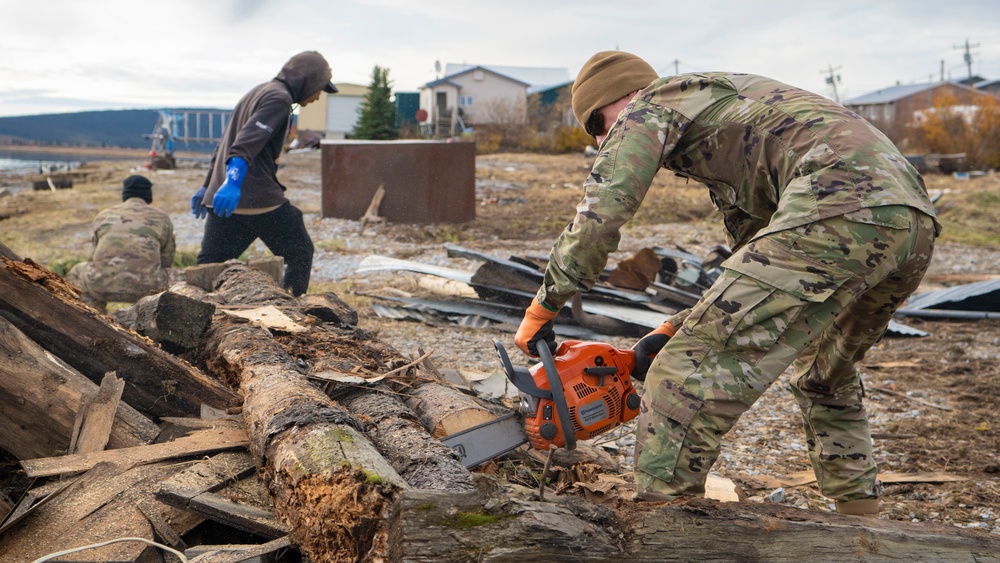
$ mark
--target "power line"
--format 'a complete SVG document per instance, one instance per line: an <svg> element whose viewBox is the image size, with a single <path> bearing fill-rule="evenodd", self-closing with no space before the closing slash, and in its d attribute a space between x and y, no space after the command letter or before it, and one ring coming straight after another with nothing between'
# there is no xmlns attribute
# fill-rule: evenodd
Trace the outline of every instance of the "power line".
<svg viewBox="0 0 1000 563"><path fill-rule="evenodd" d="M839 74L833 74L837 71L841 69L841 65L835 68L828 64L828 69L819 71L822 74L828 74L825 80L827 84L831 85L833 89L834 99L838 104L840 102L837 87L837 83L841 83L841 78Z"/></svg>
<svg viewBox="0 0 1000 563"><path fill-rule="evenodd" d="M978 43L974 45L970 45L968 38L967 38L964 45L952 46L956 49L964 49L964 53L963 57L968 70L968 85L970 88L974 88L973 81L971 48L980 46Z"/></svg>

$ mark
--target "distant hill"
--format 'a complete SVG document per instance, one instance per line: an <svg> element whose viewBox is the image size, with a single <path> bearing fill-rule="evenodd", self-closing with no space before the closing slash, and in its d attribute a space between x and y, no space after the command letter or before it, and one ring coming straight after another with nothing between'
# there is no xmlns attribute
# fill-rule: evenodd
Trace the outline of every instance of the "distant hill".
<svg viewBox="0 0 1000 563"><path fill-rule="evenodd" d="M0 138L16 143L63 146L88 146L134 148L149 148L152 141L143 136L152 133L159 116L157 109L139 110L111 110L25 116L0 117ZM178 143L174 150L209 152L215 147L209 143Z"/></svg>

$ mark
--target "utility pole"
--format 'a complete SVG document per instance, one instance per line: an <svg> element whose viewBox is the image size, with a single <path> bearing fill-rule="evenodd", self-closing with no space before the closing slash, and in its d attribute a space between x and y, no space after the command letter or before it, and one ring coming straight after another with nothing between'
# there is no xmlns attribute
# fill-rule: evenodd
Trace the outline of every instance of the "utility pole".
<svg viewBox="0 0 1000 563"><path fill-rule="evenodd" d="M679 59L674 58L676 59L672 62L674 62L675 70L675 76L680 74L679 71Z"/></svg>
<svg viewBox="0 0 1000 563"><path fill-rule="evenodd" d="M840 70L841 66L834 68L828 64L828 70L820 70L821 74L828 74L827 78L825 79L826 83L831 85L833 89L834 99L838 104L840 102L837 87L837 83L841 82L841 78L839 74L834 75L835 71Z"/></svg>
<svg viewBox="0 0 1000 563"><path fill-rule="evenodd" d="M968 71L968 85L970 88L974 88L972 77L973 77L972 70L972 63L971 48L978 47L980 44L970 45L967 37L964 45L953 46L953 48L960 49L964 49L964 59L966 63Z"/></svg>

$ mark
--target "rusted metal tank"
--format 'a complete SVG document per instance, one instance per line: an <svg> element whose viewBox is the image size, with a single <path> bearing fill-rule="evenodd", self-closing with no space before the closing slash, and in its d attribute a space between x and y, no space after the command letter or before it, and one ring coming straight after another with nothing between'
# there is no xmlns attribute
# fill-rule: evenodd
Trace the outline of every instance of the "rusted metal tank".
<svg viewBox="0 0 1000 563"><path fill-rule="evenodd" d="M384 186L385 193L377 214L390 222L422 223L463 223L475 219L475 147L473 143L416 140L382 141L324 140L321 144L322 189L322 217L359 219L364 216L379 186Z"/></svg>

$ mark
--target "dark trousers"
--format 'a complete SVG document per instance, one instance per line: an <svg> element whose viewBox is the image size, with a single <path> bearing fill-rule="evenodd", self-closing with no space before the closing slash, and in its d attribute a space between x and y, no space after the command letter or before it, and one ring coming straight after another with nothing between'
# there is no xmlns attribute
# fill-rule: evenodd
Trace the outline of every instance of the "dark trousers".
<svg viewBox="0 0 1000 563"><path fill-rule="evenodd" d="M303 220L302 212L288 202L275 210L257 215L232 215L228 218L220 218L212 212L208 213L200 251L197 258L197 264L216 263L238 258L258 237L273 254L284 258L285 268L282 286L296 296L306 293L309 283L314 247Z"/></svg>

